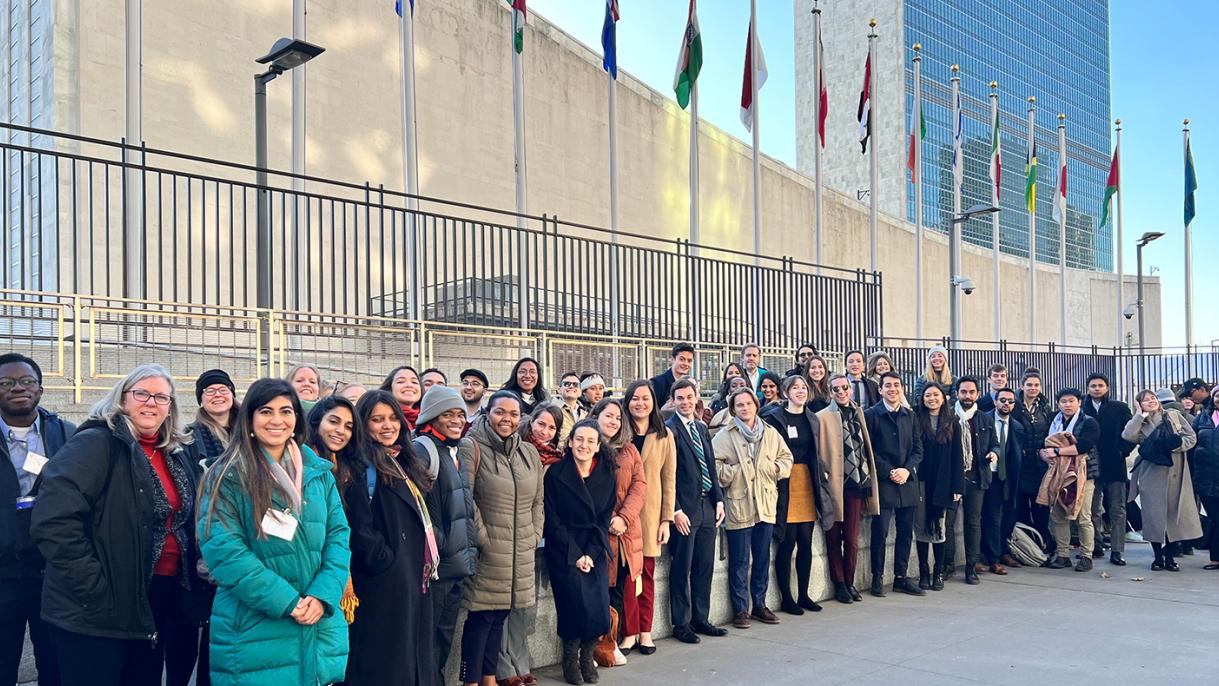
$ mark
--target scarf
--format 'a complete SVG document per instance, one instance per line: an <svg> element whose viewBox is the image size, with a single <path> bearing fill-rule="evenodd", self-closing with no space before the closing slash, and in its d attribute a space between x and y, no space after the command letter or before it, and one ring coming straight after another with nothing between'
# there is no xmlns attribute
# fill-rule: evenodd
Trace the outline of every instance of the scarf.
<svg viewBox="0 0 1219 686"><path fill-rule="evenodd" d="M302 480L303 476L302 457L299 447L294 441L289 441L285 449L284 456L289 459L282 459L278 462L268 457L272 474L277 484L288 497L291 510L299 514L302 507Z"/></svg>
<svg viewBox="0 0 1219 686"><path fill-rule="evenodd" d="M733 417L732 422L737 428L744 439L751 458L756 457L759 445L763 435L765 427L764 423L759 419L755 417L755 421L754 428L750 429L746 424L737 417Z"/></svg>
<svg viewBox="0 0 1219 686"><path fill-rule="evenodd" d="M964 460L964 470L967 472L971 471L974 460L974 456L972 440L972 430L969 425L977 411L977 407L976 403L967 410L961 407L960 401L954 402L954 411L960 422L961 426L961 438Z"/></svg>
<svg viewBox="0 0 1219 686"><path fill-rule="evenodd" d="M1074 434L1074 429L1079 417L1082 413L1082 410L1072 417L1071 421L1064 426L1064 418L1062 412L1057 413L1051 424L1049 432L1050 435L1061 432L1066 432Z"/></svg>
<svg viewBox="0 0 1219 686"><path fill-rule="evenodd" d="M542 465L546 467L558 462L562 459L562 454L559 450L548 443L538 440L531 434L527 438L529 443L535 447L538 451L540 456Z"/></svg>
<svg viewBox="0 0 1219 686"><path fill-rule="evenodd" d="M852 403L845 406L835 405L842 419L844 450L844 475L847 481L862 487L868 484L870 477L870 470L868 462L863 452L862 426L856 411L856 405Z"/></svg>
<svg viewBox="0 0 1219 686"><path fill-rule="evenodd" d="M450 448L458 446L460 442L460 438L456 439L450 439L446 437L430 423L417 431L417 436L428 436L435 439L439 443Z"/></svg>
<svg viewBox="0 0 1219 686"><path fill-rule="evenodd" d="M436 537L428 510L420 491L414 482L406 477L405 482L415 500L423 521L426 539L424 551L424 561L422 577L422 591L425 595L428 590L430 581L438 579L438 571L439 555Z"/></svg>
<svg viewBox="0 0 1219 686"><path fill-rule="evenodd" d="M407 428L412 431L415 430L417 421L420 413L420 409L418 403L412 407L400 406L407 424Z"/></svg>

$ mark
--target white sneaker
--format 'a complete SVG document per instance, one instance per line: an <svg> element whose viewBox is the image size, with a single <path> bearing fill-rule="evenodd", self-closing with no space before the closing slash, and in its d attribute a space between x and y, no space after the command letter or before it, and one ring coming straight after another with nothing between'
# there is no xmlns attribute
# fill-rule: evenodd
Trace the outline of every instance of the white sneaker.
<svg viewBox="0 0 1219 686"><path fill-rule="evenodd" d="M1138 531L1128 531L1125 535L1125 542L1128 543L1141 544L1145 544L1146 542Z"/></svg>

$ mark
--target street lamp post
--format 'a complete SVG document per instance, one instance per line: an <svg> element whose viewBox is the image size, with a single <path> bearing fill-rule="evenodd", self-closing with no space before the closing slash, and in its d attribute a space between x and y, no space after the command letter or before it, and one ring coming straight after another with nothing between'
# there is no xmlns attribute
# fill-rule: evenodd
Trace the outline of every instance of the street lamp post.
<svg viewBox="0 0 1219 686"><path fill-rule="evenodd" d="M950 337L954 348L961 337L960 323L961 315L961 303L958 289L967 290L972 290L972 281L966 277L960 274L960 245L961 225L973 217L988 214L1000 212L1000 208L992 205L980 204L971 207L953 218L950 233L949 255L950 287Z"/></svg>
<svg viewBox="0 0 1219 686"><path fill-rule="evenodd" d="M270 191L268 187L266 84L285 72L305 63L323 52L324 48L299 40L281 38L276 41L269 53L257 59L256 63L269 65L266 71L254 76L256 170L256 214L257 218L256 245L256 307L267 311L273 307L272 282L272 242L270 212ZM270 325L262 329L261 338L263 353L266 357L267 373L271 374L272 356L270 346L271 336Z"/></svg>
<svg viewBox="0 0 1219 686"><path fill-rule="evenodd" d="M1143 288L1143 249L1151 242L1165 236L1163 232L1152 231L1144 233L1136 243L1136 267L1137 271L1136 286L1136 296L1139 338L1140 374L1140 387L1146 388L1145 328Z"/></svg>

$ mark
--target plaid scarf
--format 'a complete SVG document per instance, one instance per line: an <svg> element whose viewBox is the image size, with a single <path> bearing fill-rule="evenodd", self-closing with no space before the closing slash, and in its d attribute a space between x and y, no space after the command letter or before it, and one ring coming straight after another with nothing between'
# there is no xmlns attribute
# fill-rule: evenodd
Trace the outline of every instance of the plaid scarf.
<svg viewBox="0 0 1219 686"><path fill-rule="evenodd" d="M856 412L856 407L853 403L845 407L838 405L839 413L842 419L844 448L844 474L847 482L857 484L860 488L868 485L870 477L869 465L865 454L861 423Z"/></svg>

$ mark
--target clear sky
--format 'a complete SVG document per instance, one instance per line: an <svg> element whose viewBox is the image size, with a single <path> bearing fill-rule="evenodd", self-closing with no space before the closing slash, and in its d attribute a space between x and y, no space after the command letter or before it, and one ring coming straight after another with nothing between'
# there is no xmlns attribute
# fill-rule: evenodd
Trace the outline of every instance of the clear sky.
<svg viewBox="0 0 1219 686"><path fill-rule="evenodd" d="M1210 45L1219 16L1219 3L1180 0L1140 3L1130 0L1111 1L1111 112L1123 121L1124 272L1135 274L1135 241L1144 231L1164 231L1168 235L1145 249L1145 268L1162 279L1163 339L1167 345L1185 342L1184 281L1182 118L1191 118L1192 146L1198 179L1197 216L1193 224L1194 286L1193 343L1204 345L1219 337L1215 297L1219 281L1219 94L1213 84L1219 61ZM704 0L698 8L705 62L699 80L701 117L746 141L748 135L739 120L739 102L749 5L746 1ZM795 168L794 39L792 0L759 0L759 29L770 76L760 96L761 145L764 152ZM664 93L670 94L688 3L683 0L619 0L618 49L619 68ZM599 52L604 5L601 0L529 0L529 8ZM858 94L830 94L832 102L854 102Z"/></svg>

